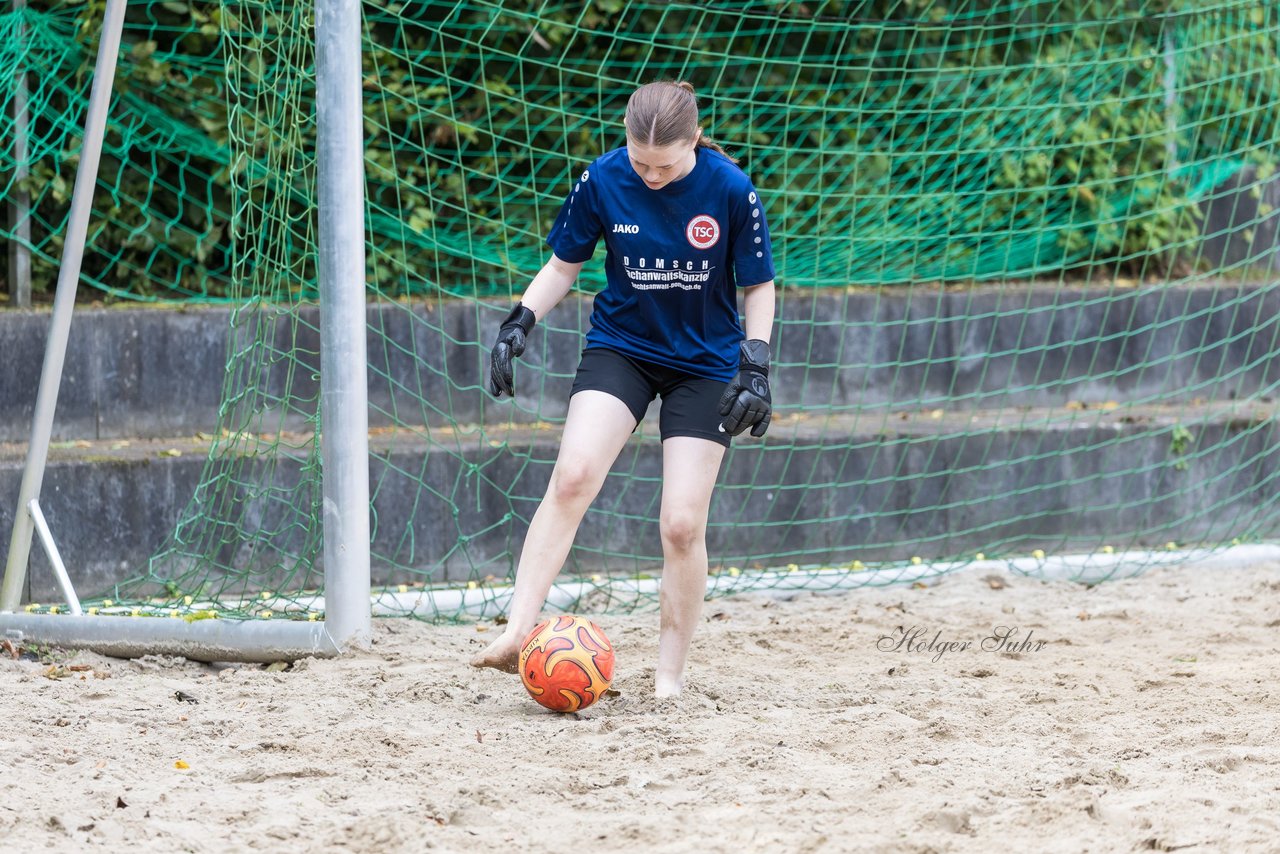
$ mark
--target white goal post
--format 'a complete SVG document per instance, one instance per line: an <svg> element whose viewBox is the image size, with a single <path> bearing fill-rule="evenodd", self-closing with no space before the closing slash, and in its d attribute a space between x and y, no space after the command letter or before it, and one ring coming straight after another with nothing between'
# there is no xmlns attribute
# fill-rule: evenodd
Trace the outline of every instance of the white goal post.
<svg viewBox="0 0 1280 854"><path fill-rule="evenodd" d="M29 445L0 594L0 636L25 643L87 649L118 656L172 654L198 660L261 661L291 660L309 655L329 656L367 645L371 632L370 535L365 286L364 168L361 72L362 9L358 0L315 0L317 122L318 272L321 322L321 403L325 596L323 621L134 619L76 613L58 615L21 613L21 603L33 534L41 520L39 502L117 61L127 0L107 0L92 86ZM62 564L46 528L40 524L41 538L55 567ZM70 604L76 601L69 582L63 588Z"/></svg>

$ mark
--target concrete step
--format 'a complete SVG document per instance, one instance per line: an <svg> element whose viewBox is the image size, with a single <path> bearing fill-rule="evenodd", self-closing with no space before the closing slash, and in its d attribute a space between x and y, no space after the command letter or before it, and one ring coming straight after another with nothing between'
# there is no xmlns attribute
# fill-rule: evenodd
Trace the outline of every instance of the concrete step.
<svg viewBox="0 0 1280 854"><path fill-rule="evenodd" d="M1095 548L1105 541L1118 549L1273 536L1277 533L1276 477L1280 468L1275 403L1202 400L1172 407L1111 403L973 411L918 408L824 415L782 411L765 440L737 440L726 460L712 509L708 540L713 566L944 558L984 551L990 557L1042 549L1056 553ZM314 435L286 433L233 439L85 440L59 443L52 448L41 504L73 579L81 593L102 592L134 573L166 542L198 492L225 523L183 528L189 552L214 554L221 563L254 573L253 583L265 587L286 582L274 565L294 566L293 555L318 547L318 531L307 527L321 496L305 475ZM378 429L371 433L375 584L506 575L548 479L560 433L550 424L508 424ZM650 572L662 563L657 525L662 459L655 426L646 421L619 459L579 533L570 568L585 572ZM0 445L0 496L17 496L24 456L23 445ZM38 602L56 595L51 572L38 544L33 550L29 595ZM189 561L174 552L152 566L157 578L176 577ZM12 530L12 498L0 505L0 531ZM319 586L319 575L287 581L294 586ZM270 532L246 541L241 531ZM282 441L285 455L268 456Z"/></svg>
<svg viewBox="0 0 1280 854"><path fill-rule="evenodd" d="M1048 285L873 289L781 290L772 380L778 405L821 415L923 407L974 410L1114 401L1159 403L1270 396L1280 385L1280 285L1218 280L1181 285L1110 282L1083 287ZM318 311L313 305L290 314L271 309L215 307L87 309L75 313L55 424L55 437L64 440L182 436L219 429L304 430L318 400ZM589 296L567 298L534 333L517 369L518 401L496 402L483 391L489 347L508 305L461 302L379 303L368 307L370 424L531 422L562 419L592 306ZM44 312L0 311L0 442L27 440L50 317ZM266 355L253 348L259 339L273 343Z"/></svg>

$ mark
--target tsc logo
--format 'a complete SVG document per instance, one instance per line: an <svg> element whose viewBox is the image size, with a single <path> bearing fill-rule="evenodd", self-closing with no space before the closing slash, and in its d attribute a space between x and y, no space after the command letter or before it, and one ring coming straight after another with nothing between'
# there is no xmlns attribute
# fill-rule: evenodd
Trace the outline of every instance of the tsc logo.
<svg viewBox="0 0 1280 854"><path fill-rule="evenodd" d="M709 215L702 214L694 217L688 224L686 230L686 236L690 244L698 249L709 249L717 243L720 235L720 227L717 221Z"/></svg>
<svg viewBox="0 0 1280 854"><path fill-rule="evenodd" d="M615 223L613 226L613 233L618 234L639 234L640 230L638 225L632 224Z"/></svg>

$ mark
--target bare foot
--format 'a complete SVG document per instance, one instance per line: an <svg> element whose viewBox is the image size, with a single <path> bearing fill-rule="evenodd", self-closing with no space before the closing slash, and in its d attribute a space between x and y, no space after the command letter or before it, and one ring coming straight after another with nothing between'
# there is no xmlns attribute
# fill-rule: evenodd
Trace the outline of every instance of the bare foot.
<svg viewBox="0 0 1280 854"><path fill-rule="evenodd" d="M518 639L503 634L483 650L475 655L470 662L471 666L481 668L487 667L514 674L518 672L519 646Z"/></svg>
<svg viewBox="0 0 1280 854"><path fill-rule="evenodd" d="M682 680L675 680L657 679L655 683L655 697L658 699L668 699L677 697L681 694L683 685Z"/></svg>

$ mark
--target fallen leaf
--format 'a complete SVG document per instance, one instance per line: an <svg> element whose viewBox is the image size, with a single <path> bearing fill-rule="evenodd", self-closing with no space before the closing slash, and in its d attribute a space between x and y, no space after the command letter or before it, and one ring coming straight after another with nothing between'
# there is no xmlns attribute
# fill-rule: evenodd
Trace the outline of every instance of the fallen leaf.
<svg viewBox="0 0 1280 854"><path fill-rule="evenodd" d="M182 760L177 760L174 764L174 768L181 770L189 769L190 768L189 764Z"/></svg>

